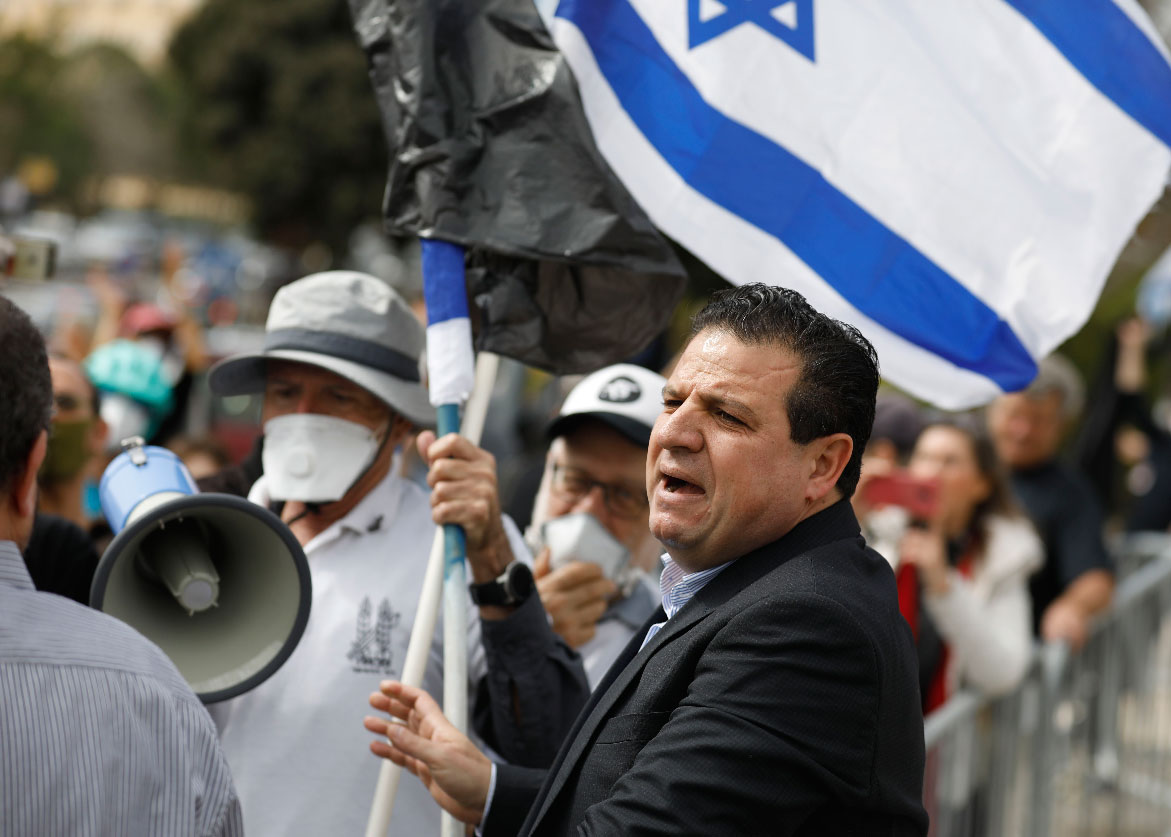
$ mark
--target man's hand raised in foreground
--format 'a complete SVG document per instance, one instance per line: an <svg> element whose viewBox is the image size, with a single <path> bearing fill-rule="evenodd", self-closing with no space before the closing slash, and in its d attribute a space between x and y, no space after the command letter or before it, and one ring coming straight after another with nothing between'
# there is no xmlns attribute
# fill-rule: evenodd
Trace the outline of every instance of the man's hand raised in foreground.
<svg viewBox="0 0 1171 837"><path fill-rule="evenodd" d="M491 781L491 761L473 745L467 737L448 722L437 703L424 690L387 679L380 684L381 693L372 693L369 702L372 707L406 723L395 723L383 718L367 716L364 721L366 729L383 737L369 744L373 753L405 768L417 776L442 808L464 823L478 825L482 819Z"/></svg>

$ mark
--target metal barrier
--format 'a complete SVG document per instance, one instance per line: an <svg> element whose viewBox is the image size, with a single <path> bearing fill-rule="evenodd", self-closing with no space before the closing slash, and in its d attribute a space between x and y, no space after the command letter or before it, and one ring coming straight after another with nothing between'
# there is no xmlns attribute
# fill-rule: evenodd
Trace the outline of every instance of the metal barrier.
<svg viewBox="0 0 1171 837"><path fill-rule="evenodd" d="M1113 543L1120 578L1112 608L1096 624L1085 647L1075 655L1060 643L1039 648L1021 685L1009 695L993 699L962 691L925 719L927 754L924 801L931 818L931 834L946 837L975 835L1088 835L1171 835L1171 536L1143 534Z"/></svg>

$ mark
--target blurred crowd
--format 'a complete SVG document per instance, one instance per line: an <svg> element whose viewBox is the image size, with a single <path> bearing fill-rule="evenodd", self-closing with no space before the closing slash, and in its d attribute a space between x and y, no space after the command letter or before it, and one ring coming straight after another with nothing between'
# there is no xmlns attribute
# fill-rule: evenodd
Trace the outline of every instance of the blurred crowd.
<svg viewBox="0 0 1171 837"><path fill-rule="evenodd" d="M1084 645L1097 616L1110 607L1116 574L1106 542L1113 535L1146 531L1166 532L1171 522L1168 447L1171 437L1149 400L1149 360L1154 354L1152 329L1138 316L1122 320L1102 354L1103 364L1090 393L1075 365L1056 352L1043 360L1032 384L1024 391L1002 395L980 412L947 414L925 407L894 391L880 392L875 423L854 505L872 546L889 559L898 580L900 606L917 640L924 711L934 710L960 687L995 696L1011 691L1024 678L1035 642L1065 642L1075 651Z"/></svg>

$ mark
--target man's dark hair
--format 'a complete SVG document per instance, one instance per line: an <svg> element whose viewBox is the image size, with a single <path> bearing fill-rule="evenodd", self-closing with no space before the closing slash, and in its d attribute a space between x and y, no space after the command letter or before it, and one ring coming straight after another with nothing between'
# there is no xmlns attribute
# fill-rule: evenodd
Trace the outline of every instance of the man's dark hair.
<svg viewBox="0 0 1171 837"><path fill-rule="evenodd" d="M22 473L29 454L41 431L49 429L53 394L44 340L26 313L5 297L0 296L0 491L9 492L14 480Z"/></svg>
<svg viewBox="0 0 1171 837"><path fill-rule="evenodd" d="M844 498L852 496L860 475L862 455L873 427L879 375L876 350L856 328L817 312L800 293L787 289L757 283L717 292L693 320L692 337L708 328L723 330L749 345L772 344L795 354L802 368L785 404L792 441L800 445L840 431L849 435L853 442L853 453L837 484Z"/></svg>

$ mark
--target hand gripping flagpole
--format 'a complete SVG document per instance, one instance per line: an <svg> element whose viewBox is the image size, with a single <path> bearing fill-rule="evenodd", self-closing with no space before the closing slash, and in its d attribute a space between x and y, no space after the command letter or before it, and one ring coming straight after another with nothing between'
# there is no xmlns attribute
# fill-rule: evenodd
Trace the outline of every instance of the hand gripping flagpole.
<svg viewBox="0 0 1171 837"><path fill-rule="evenodd" d="M444 561L444 530L438 529L434 537L400 680L406 685L421 686L437 619L442 594ZM461 431L464 436L474 443L479 444L499 364L499 355L481 351L475 360L475 383L466 407ZM379 775L366 830L366 837L387 837L402 769L388 760L382 760Z"/></svg>
<svg viewBox="0 0 1171 837"><path fill-rule="evenodd" d="M460 407L474 387L474 356L468 310L463 248L447 242L422 240L422 259L424 295L428 315L427 347L430 400L437 410L437 436L460 432ZM460 731L467 731L467 582L465 562L466 551L464 530L456 525L444 524L443 634L444 638L444 715ZM442 837L462 837L466 831L463 824L444 811Z"/></svg>
<svg viewBox="0 0 1171 837"><path fill-rule="evenodd" d="M446 242L425 240L421 241L424 294L428 314L427 345L430 400L437 409L437 436L460 430L460 406L474 390L477 397L475 416L468 415L478 443L497 358L482 357L483 363L473 369L474 357L466 298L463 248ZM449 721L463 732L467 727L467 611L464 531L458 525L444 525L441 550L439 532L433 544L403 672L403 683L420 685L439 600L439 569L442 565L444 614L444 712ZM389 825L401 770L387 761L381 769L366 832L367 837L384 837ZM463 837L464 826L444 811L442 833L446 837Z"/></svg>

